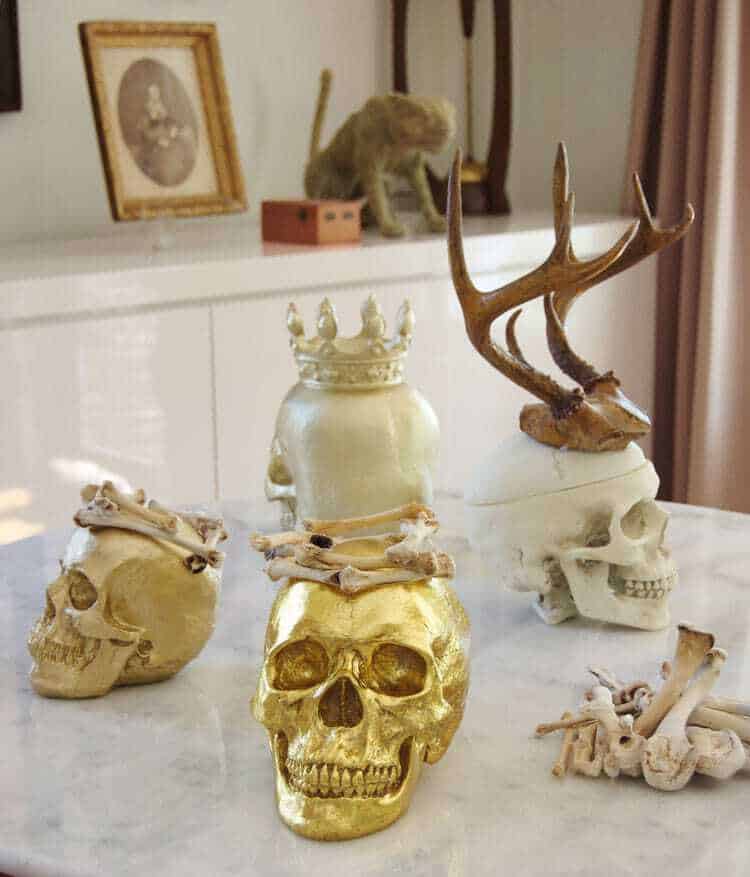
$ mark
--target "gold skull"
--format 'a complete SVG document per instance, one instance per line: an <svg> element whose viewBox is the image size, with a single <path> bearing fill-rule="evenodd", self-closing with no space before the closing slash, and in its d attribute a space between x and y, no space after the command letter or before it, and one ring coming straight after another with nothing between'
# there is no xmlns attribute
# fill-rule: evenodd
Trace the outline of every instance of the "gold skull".
<svg viewBox="0 0 750 877"><path fill-rule="evenodd" d="M113 686L160 681L173 675L200 652L212 633L221 572L210 566L194 574L183 563L189 551L173 544L133 532L113 528L91 529L78 528L69 543L59 576L47 589L45 611L31 632L27 646L34 660L30 680L36 692L47 697L82 698L106 694ZM198 538L191 526L179 519L178 534Z"/></svg>
<svg viewBox="0 0 750 877"><path fill-rule="evenodd" d="M444 579L433 578L419 582L393 584L348 595L329 585L293 579L280 590L271 612L266 635L264 664L252 705L255 718L267 728L275 764L277 797L281 818L295 832L314 839L335 840L353 838L383 829L404 814L419 777L422 762L435 763L443 756L461 720L468 686L469 623L459 600Z"/></svg>

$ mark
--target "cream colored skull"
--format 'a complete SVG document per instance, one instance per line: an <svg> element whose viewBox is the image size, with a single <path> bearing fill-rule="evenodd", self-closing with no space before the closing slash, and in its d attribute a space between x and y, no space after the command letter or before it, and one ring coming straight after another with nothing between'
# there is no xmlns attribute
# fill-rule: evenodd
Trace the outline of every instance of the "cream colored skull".
<svg viewBox="0 0 750 877"><path fill-rule="evenodd" d="M212 633L221 574L210 566L194 574L182 563L189 551L140 534L112 528L76 529L65 555L60 576L47 588L46 609L29 636L29 649L34 661L30 681L39 694L51 697L78 698L105 695L113 686L159 681L173 675L199 653ZM188 524L179 519L178 527L182 535L199 538Z"/></svg>
<svg viewBox="0 0 750 877"><path fill-rule="evenodd" d="M270 500L283 502L291 518L339 518L375 512L413 501L431 504L433 493L432 483L439 451L439 427L436 415L425 398L406 384L369 390L349 390L344 387L329 391L309 387L300 382L291 389L283 401L278 416L265 483L266 496Z"/></svg>
<svg viewBox="0 0 750 877"><path fill-rule="evenodd" d="M676 569L664 541L668 515L654 502L659 482L656 471L635 444L621 451L596 454L552 449L521 435L504 444L486 466L481 483L477 478L466 496L472 537L501 580L513 589L539 592L536 609L548 624L558 623L576 615L644 629L662 629L669 624L668 596L676 580Z"/></svg>
<svg viewBox="0 0 750 877"><path fill-rule="evenodd" d="M461 719L468 685L468 620L456 596L444 580L434 579L427 582L389 585L347 596L326 585L300 580L284 586L271 611L266 638L265 659L253 705L254 716L267 728L275 763L278 806L283 821L298 834L317 839L347 839L378 831L395 821L405 811L419 777L422 760L434 763L443 756Z"/></svg>

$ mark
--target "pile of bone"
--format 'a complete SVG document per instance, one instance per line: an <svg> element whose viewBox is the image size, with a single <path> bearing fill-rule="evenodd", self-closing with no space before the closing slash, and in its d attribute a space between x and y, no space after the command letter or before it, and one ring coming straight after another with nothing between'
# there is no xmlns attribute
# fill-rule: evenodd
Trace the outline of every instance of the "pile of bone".
<svg viewBox="0 0 750 877"><path fill-rule="evenodd" d="M434 512L427 506L415 502L367 517L334 520L307 519L302 522L303 530L269 534L252 534L250 541L252 547L264 553L267 561L266 572L272 580L294 578L322 582L338 588L345 593L353 593L363 589L391 583L424 580L427 576L454 577L455 561L447 554L438 550L431 539L439 528ZM353 551L354 543L362 544L362 537L350 538L353 534L389 524L399 524L399 532L367 537L367 552Z"/></svg>
<svg viewBox="0 0 750 877"><path fill-rule="evenodd" d="M588 668L598 682L587 694L577 716L565 712L561 721L537 726L537 736L562 729L564 738L560 755L551 772L562 777L568 769L593 778L603 773L613 778L621 774L644 779L652 787L666 791L682 790L696 772L718 779L728 779L744 766L747 758L745 744L750 744L750 703L710 696L727 656L723 650L714 647L714 635L680 624L674 661L662 664L663 685L655 692L645 680L623 685L606 669Z"/></svg>
<svg viewBox="0 0 750 877"><path fill-rule="evenodd" d="M222 566L225 554L215 547L228 536L220 519L174 511L159 504L153 499L146 503L145 493L141 488L132 493L125 493L115 488L111 481L105 481L100 485L88 485L81 490L81 497L85 504L73 517L77 526L94 529L111 527L137 533L176 545L190 552L184 559L185 565L194 573L202 572L208 565L217 568Z"/></svg>

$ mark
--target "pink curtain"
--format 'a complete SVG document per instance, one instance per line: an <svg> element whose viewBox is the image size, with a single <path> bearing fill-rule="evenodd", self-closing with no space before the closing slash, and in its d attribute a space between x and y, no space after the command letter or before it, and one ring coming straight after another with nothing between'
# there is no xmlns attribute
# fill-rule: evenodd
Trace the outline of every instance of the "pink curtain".
<svg viewBox="0 0 750 877"><path fill-rule="evenodd" d="M661 476L663 498L750 512L750 343L750 309L746 303L744 284L750 268L750 233L741 205L750 188L750 4L744 0L646 0L635 88L628 168L639 169L652 208L664 225L678 219L687 200L696 208L696 222L684 241L659 255L658 271L656 395L654 402L654 463ZM634 206L629 186L624 199L627 210Z"/></svg>

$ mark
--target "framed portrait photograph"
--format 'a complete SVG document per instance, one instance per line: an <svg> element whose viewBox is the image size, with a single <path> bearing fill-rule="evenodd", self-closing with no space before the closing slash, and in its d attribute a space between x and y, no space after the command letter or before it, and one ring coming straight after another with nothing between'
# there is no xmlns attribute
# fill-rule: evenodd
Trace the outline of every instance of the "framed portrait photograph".
<svg viewBox="0 0 750 877"><path fill-rule="evenodd" d="M22 106L21 95L20 61L17 10L16 0L0 0L0 111L20 111Z"/></svg>
<svg viewBox="0 0 750 877"><path fill-rule="evenodd" d="M80 23L79 30L111 208L115 220L134 220L165 216L188 216L241 211L248 209L216 29L212 23L101 21Z"/></svg>

